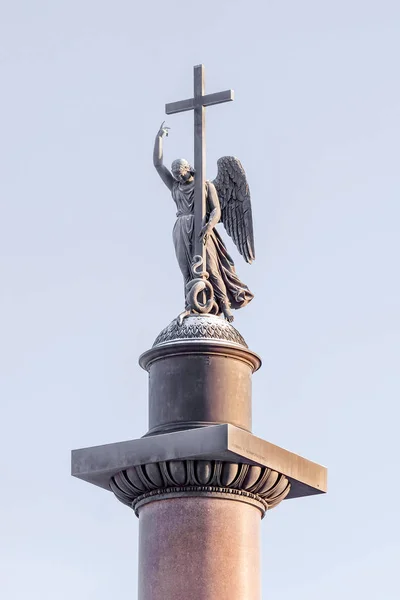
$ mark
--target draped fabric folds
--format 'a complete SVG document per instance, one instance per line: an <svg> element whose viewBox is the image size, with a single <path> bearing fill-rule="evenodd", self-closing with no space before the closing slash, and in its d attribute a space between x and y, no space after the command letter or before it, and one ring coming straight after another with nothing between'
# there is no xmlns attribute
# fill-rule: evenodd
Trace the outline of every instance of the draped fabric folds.
<svg viewBox="0 0 400 600"><path fill-rule="evenodd" d="M206 269L209 274L209 280L214 290L215 297L221 312L223 306L229 305L234 309L242 308L254 297L246 285L241 282L236 273L234 264L217 230L214 228L206 241ZM184 278L185 286L193 277L191 269L193 257L194 213L194 182L182 185L175 181L172 190L172 195L177 207L177 219L173 231L173 241L178 262Z"/></svg>

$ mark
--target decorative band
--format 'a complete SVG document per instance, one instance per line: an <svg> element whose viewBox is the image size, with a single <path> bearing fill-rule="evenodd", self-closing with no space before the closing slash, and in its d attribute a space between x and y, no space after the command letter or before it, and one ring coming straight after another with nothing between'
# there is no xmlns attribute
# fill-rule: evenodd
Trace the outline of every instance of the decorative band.
<svg viewBox="0 0 400 600"><path fill-rule="evenodd" d="M257 507L261 511L262 519L268 509L268 504L259 496L246 491L232 488L227 488L212 486L188 486L184 487L172 487L153 490L141 495L132 502L132 507L135 512L136 516L139 516L139 511L142 506L151 502L174 498L196 496L202 496L214 498L228 499L242 501Z"/></svg>

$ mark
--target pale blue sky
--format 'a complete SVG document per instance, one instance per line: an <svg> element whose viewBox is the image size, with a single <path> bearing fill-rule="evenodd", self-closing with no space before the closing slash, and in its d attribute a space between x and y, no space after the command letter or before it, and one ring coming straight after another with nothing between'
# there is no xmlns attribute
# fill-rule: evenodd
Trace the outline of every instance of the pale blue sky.
<svg viewBox="0 0 400 600"><path fill-rule="evenodd" d="M152 143L163 116L164 103L190 96L193 64L206 64L208 92L234 88L236 102L208 110L208 176L213 179L217 157L235 153L245 165L252 191L257 259L250 268L230 246L240 276L257 296L247 309L237 312L235 323L253 350L262 355L265 365L254 377L254 433L329 467L330 489L328 496L286 501L267 516L262 525L263 598L309 600L394 600L399 598L400 531L398 502L399 358L400 354L399 275L400 4L394 0L329 0L161 2L85 0L1 0L0 5L0 229L0 340L1 401L0 592L3 600L105 600L118 594L136 598L138 524L135 516L108 493L70 477L70 449L139 437L146 431L147 378L136 360L182 307L182 286L170 236L176 210L152 166ZM167 161L182 156L192 159L191 114L170 117L171 134L166 143Z"/></svg>

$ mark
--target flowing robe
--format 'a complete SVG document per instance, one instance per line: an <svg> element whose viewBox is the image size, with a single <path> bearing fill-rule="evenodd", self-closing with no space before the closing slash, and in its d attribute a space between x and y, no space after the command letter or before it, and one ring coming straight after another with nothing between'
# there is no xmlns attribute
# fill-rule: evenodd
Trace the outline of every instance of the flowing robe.
<svg viewBox="0 0 400 600"><path fill-rule="evenodd" d="M213 287L215 299L221 312L224 306L230 306L234 309L242 308L254 297L248 287L240 281L236 273L233 261L228 252L217 230L214 227L206 241L206 270L209 275L209 281ZM194 181L188 184L181 184L175 180L172 189L172 196L177 207L177 218L173 231L173 240L177 259L184 278L185 286L194 276L191 269L193 261L193 238L195 234L194 225ZM210 209L208 198L208 187L206 182L207 212L206 218L209 219Z"/></svg>

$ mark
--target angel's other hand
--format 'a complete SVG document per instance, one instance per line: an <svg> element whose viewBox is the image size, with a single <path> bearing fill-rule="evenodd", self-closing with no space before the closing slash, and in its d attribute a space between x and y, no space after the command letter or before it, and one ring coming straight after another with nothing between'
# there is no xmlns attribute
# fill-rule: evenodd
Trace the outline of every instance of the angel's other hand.
<svg viewBox="0 0 400 600"><path fill-rule="evenodd" d="M210 235L211 231L209 224L207 224L202 227L202 228L199 235L200 239L202 239L204 244L206 244L208 236Z"/></svg>

